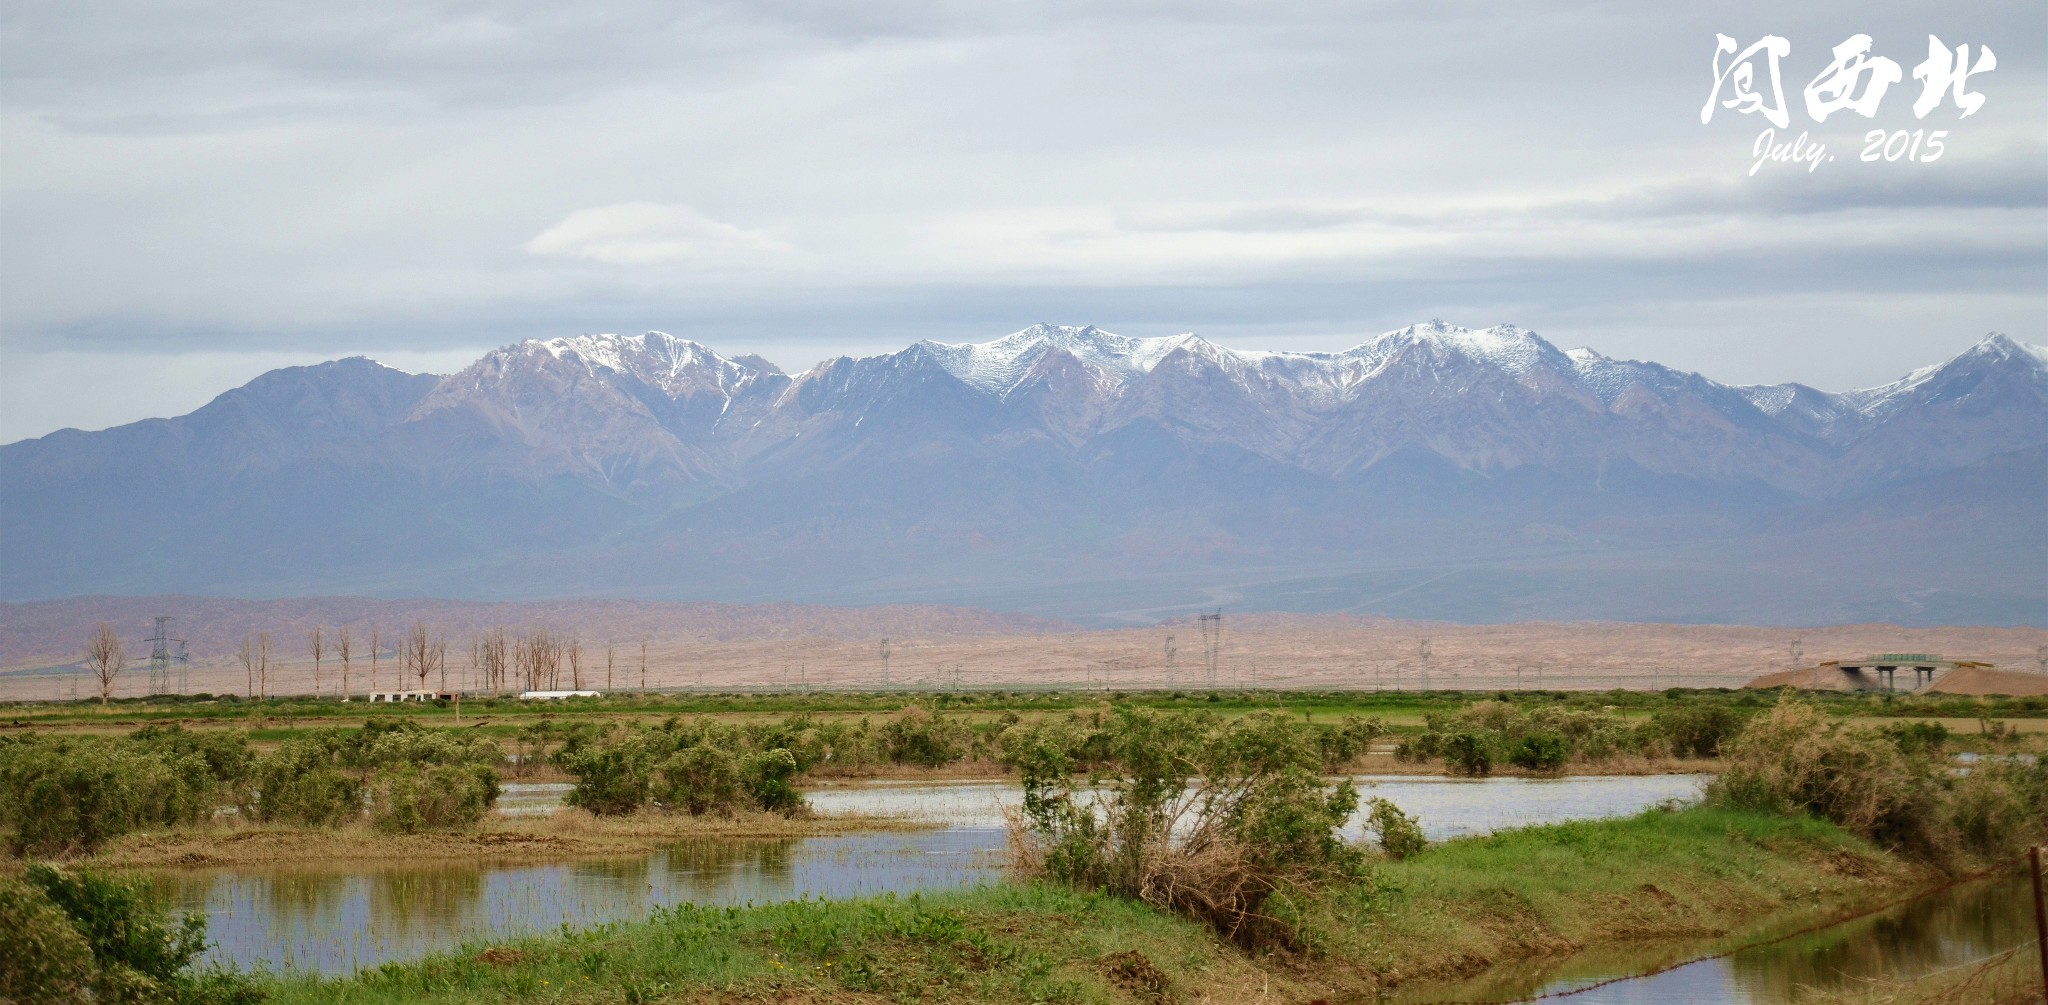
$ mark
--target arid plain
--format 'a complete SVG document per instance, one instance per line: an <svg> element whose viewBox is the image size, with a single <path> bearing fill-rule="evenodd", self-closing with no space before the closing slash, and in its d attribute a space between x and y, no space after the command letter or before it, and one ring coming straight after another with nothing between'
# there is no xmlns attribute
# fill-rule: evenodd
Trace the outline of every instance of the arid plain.
<svg viewBox="0 0 2048 1005"><path fill-rule="evenodd" d="M0 701L88 696L95 690L90 678L72 669L86 635L98 621L111 622L126 640L129 663L115 694L131 696L147 692L151 613L175 614L191 655L172 686L190 692L245 693L252 682L235 655L243 638L268 633L273 641L269 693L311 693L316 683L308 636L317 625L326 639L319 690L332 695L342 680L335 635L343 624L351 630L350 691L403 687L391 648L416 621L447 644L445 683L438 670L426 684L436 689L474 690L470 643L478 634L501 629L513 636L541 627L580 640L581 679L563 667L559 686L620 690L641 688L642 641L646 643L645 687L663 689L1058 688L1549 689L1735 687L1761 674L1825 660L1906 651L1989 662L2011 671L2039 672L2048 631L2034 628L1964 627L1911 628L1882 624L1787 628L1585 622L1472 625L1321 615L1223 613L1220 630L1189 616L1142 628L1090 630L1031 616L912 604L863 608L596 601L537 604L335 598L253 601L182 598L96 598L0 605ZM372 665L367 641L374 626L384 649Z"/></svg>

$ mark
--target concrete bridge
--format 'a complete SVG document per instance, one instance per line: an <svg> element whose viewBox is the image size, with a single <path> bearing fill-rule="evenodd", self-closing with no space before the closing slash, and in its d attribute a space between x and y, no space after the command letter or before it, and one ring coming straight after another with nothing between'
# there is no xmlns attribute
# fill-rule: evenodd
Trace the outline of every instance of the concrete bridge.
<svg viewBox="0 0 2048 1005"><path fill-rule="evenodd" d="M1958 668L1991 668L1991 663L1946 660L1937 655L1921 653L1886 653L1873 655L1860 660L1828 661L1817 665L1815 676L1823 678L1838 673L1848 689L1862 691L1899 691L1897 676L1902 670L1909 675L1903 691L1917 691L1929 686Z"/></svg>

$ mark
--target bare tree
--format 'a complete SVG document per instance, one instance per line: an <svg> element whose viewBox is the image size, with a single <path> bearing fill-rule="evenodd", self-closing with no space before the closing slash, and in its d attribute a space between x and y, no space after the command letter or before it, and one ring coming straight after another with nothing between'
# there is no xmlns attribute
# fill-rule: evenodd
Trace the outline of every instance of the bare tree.
<svg viewBox="0 0 2048 1005"><path fill-rule="evenodd" d="M536 627L517 640L512 649L514 664L525 690L558 690L560 673L564 660L570 656L570 642L563 637L543 627ZM580 644L574 654L575 662L580 666Z"/></svg>
<svg viewBox="0 0 2048 1005"><path fill-rule="evenodd" d="M639 691L644 694L647 686L648 642L644 636L640 644L639 675Z"/></svg>
<svg viewBox="0 0 2048 1005"><path fill-rule="evenodd" d="M605 652L606 686L607 693L614 689L614 678L615 644L608 640Z"/></svg>
<svg viewBox="0 0 2048 1005"><path fill-rule="evenodd" d="M583 690L582 674L583 654L583 647L579 637L572 634L567 639L564 645L567 661L571 671L572 688L576 690Z"/></svg>
<svg viewBox="0 0 2048 1005"><path fill-rule="evenodd" d="M562 642L550 629L536 628L532 634L533 658L536 674L536 682L533 689L558 690L560 670L564 653Z"/></svg>
<svg viewBox="0 0 2048 1005"><path fill-rule="evenodd" d="M482 669L485 687L496 693L503 690L508 657L506 633L502 627L497 627L485 636Z"/></svg>
<svg viewBox="0 0 2048 1005"><path fill-rule="evenodd" d="M380 631L379 627L373 624L370 630L369 644L371 661L371 692L374 694L378 687L378 664L381 646Z"/></svg>
<svg viewBox="0 0 2048 1005"><path fill-rule="evenodd" d="M314 696L316 700L321 696L321 667L324 654L324 646L323 629L317 625L309 632L309 648L315 664Z"/></svg>
<svg viewBox="0 0 2048 1005"><path fill-rule="evenodd" d="M522 635L512 644L511 653L516 680L522 690L535 690L538 670L536 651L530 635Z"/></svg>
<svg viewBox="0 0 2048 1005"><path fill-rule="evenodd" d="M437 693L448 693L447 678L447 642L445 637L436 636L433 643L432 652L432 658L437 674Z"/></svg>
<svg viewBox="0 0 2048 1005"><path fill-rule="evenodd" d="M256 690L255 678L256 672L256 653L254 636L245 634L236 655L238 660L245 668L245 697L251 699L255 698Z"/></svg>
<svg viewBox="0 0 2048 1005"><path fill-rule="evenodd" d="M109 702L114 681L119 673L125 668L126 658L124 646L112 626L105 622L100 622L88 638L85 648L85 663L99 682L102 706Z"/></svg>
<svg viewBox="0 0 2048 1005"><path fill-rule="evenodd" d="M344 700L348 699L350 694L351 645L352 641L349 627L345 625L337 628L337 654L342 666L341 696Z"/></svg>
<svg viewBox="0 0 2048 1005"><path fill-rule="evenodd" d="M427 676L432 668L432 641L426 628L421 622L415 621L404 642L401 659L402 666L407 675L417 678L419 691L424 691Z"/></svg>
<svg viewBox="0 0 2048 1005"><path fill-rule="evenodd" d="M273 644L269 632L260 632L258 638L258 673L259 697L268 699L268 678L273 657Z"/></svg>

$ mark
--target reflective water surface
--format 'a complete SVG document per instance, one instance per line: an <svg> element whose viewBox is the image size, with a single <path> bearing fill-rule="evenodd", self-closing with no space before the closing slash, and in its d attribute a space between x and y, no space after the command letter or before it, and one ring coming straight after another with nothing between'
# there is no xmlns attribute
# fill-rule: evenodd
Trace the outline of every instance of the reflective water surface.
<svg viewBox="0 0 2048 1005"><path fill-rule="evenodd" d="M178 908L206 914L216 957L244 967L342 972L391 960L413 959L463 943L644 917L655 906L685 902L729 904L954 888L998 878L1003 845L1002 810L1021 798L1013 782L932 783L836 785L807 793L819 813L914 817L940 825L934 830L827 836L775 841L690 843L626 858L564 862L349 863L327 866L160 871L151 875ZM1696 797L1704 776L1583 777L1551 780L1368 776L1356 779L1366 795L1385 796L1416 817L1433 840L1516 826L1631 814L1666 801ZM507 784L502 811L516 815L555 812L568 787L543 784Z"/></svg>
<svg viewBox="0 0 2048 1005"><path fill-rule="evenodd" d="M680 903L735 904L775 902L807 896L836 898L959 887L995 877L999 868L1000 834L967 830L940 830L776 840L692 842L634 857L527 864L448 862L293 868L164 871L150 877L180 911L199 911L208 918L213 958L251 969L345 972L391 960L413 959L475 939L508 937L645 917L653 907Z"/></svg>
<svg viewBox="0 0 2048 1005"><path fill-rule="evenodd" d="M1360 788L1361 798L1384 797L1418 819L1428 838L1435 841L1522 826L1629 815L1671 800L1696 800L1709 775L1593 776L1550 779L1508 778L1460 779L1437 776L1357 776L1350 779ZM964 828L1001 828L1003 810L1021 804L1021 791L1014 782L881 783L816 788L806 793L813 808L826 815L854 814L921 819ZM1363 835L1363 812L1349 822L1346 834L1355 840Z"/></svg>
<svg viewBox="0 0 2048 1005"><path fill-rule="evenodd" d="M1737 1005L1772 1005L1792 1000L1797 988L1833 989L1872 979L1908 979L1984 959L2017 946L2033 953L2034 926L2031 880L2020 873L1973 882L1848 924L1711 960L1688 964L1650 977L1623 980L1559 999L1572 1005L1686 1005L1709 1002ZM1716 942L1650 943L1498 967L1463 983L1420 984L1405 989L1398 1002L1503 1001L1569 991L1619 976L1641 973L1710 953L1771 938L1823 919L1795 919Z"/></svg>

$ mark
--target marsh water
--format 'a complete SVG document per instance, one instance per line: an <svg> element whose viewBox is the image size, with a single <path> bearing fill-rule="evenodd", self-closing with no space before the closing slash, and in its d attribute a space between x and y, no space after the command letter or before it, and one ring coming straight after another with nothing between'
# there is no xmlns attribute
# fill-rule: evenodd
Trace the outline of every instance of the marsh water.
<svg viewBox="0 0 2048 1005"><path fill-rule="evenodd" d="M337 973L456 948L466 941L493 940L646 917L654 907L678 904L725 905L782 901L804 896L840 898L971 885L996 874L1000 849L973 830L933 830L754 841L690 841L637 856L557 862L437 862L410 867L390 864L160 872L151 877L180 910L197 910L207 917L213 957L246 969L297 970Z"/></svg>
<svg viewBox="0 0 2048 1005"><path fill-rule="evenodd" d="M998 879L1003 855L1002 809L1020 799L1013 784L970 782L830 785L807 793L819 813L908 817L932 822L933 828L762 841L687 842L635 856L562 862L477 862L164 871L151 875L179 908L206 914L215 958L248 968L338 973L506 938L643 918L655 907L685 902L719 905L950 889ZM1619 981L1566 999L1579 1005L1672 1005L1683 1002L1786 1002L1795 986L1830 986L1861 978L1923 974L2002 952L2031 938L2030 887L2023 877L2004 877L1962 886L1847 925L1640 979ZM1624 815L1698 794L1703 776L1584 777L1549 780L1378 776L1356 779L1367 794L1385 796L1416 816L1432 840L1542 823ZM1575 989L1616 976L1635 974L1778 934L1765 928L1718 942L1648 943L1498 967L1464 983L1409 986L1402 1001L1503 1000ZM563 794L560 786L507 786L503 810L520 815L555 811ZM1787 931L1817 918L1780 921Z"/></svg>
<svg viewBox="0 0 2048 1005"><path fill-rule="evenodd" d="M1002 810L1022 799L1016 784L1003 782L846 784L813 789L806 794L819 814L896 817L930 822L934 828L759 841L688 842L634 856L581 861L304 864L290 867L158 871L150 875L178 909L206 915L215 958L243 967L337 973L456 948L467 941L492 940L645 917L654 907L686 902L721 905L951 889L999 879L1004 842ZM1388 797L1416 817L1432 840L1542 823L1626 815L1666 802L1696 798L1704 775L1568 777L1554 780L1366 776L1356 779L1366 794ZM558 811L567 785L507 784L500 812L523 816Z"/></svg>
<svg viewBox="0 0 2048 1005"><path fill-rule="evenodd" d="M1723 958L1686 964L1658 974L1590 987L1610 979L1672 966L1707 954L1764 941L1824 919L1820 917L1781 919L1774 926L1737 934L1714 944L1697 941L1642 944L1497 967L1466 982L1421 984L1406 988L1396 1002L1510 1001L1589 988L1561 1000L1576 1005L1686 1005L1703 1002L1754 1005L1788 1002L1800 988L1832 989L1885 979L1910 979L1980 961L2015 948L2032 956L2035 936L2031 880L2015 872L1963 885L1842 925L1745 950Z"/></svg>

